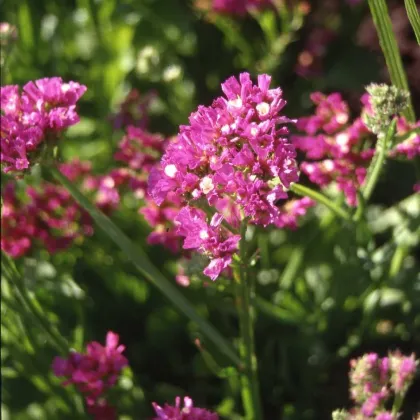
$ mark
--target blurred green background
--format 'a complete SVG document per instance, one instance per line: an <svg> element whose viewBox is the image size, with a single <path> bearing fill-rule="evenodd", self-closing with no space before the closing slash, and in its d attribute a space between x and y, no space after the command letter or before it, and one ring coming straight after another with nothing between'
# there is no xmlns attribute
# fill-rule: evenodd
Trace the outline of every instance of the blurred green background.
<svg viewBox="0 0 420 420"><path fill-rule="evenodd" d="M311 113L310 93L317 90L342 92L357 112L365 84L386 79L383 62L365 2L352 7L344 1L284 2L280 16L271 11L244 17L217 16L204 10L210 3L175 0L51 0L1 1L1 19L17 26L18 35L2 71L3 84L20 84L42 77L58 76L85 84L89 89L79 104L80 123L69 130L61 151L64 160L75 156L92 162L96 173L105 173L115 165L112 156L123 131L113 129L110 116L133 87L142 93L156 92L151 105L149 130L173 136L199 103L207 105L220 93L220 82L241 71L268 72L284 90L288 116L295 117ZM393 349L420 353L419 198L411 195L416 175L411 165L389 162L368 211L368 224L375 237L376 249L364 248L357 236L322 208L315 208L296 231L267 230L255 232L255 245L266 251L255 272L261 297L257 326L257 345L265 418L291 420L328 419L332 410L349 405L347 376L349 359L365 352ZM107 236L97 230L94 236L53 257L43 250L16 263L25 275L26 286L35 293L50 320L78 351L90 340L103 341L108 329L119 333L130 363L114 396L123 420L152 417L151 402L172 401L176 395L190 395L197 405L217 409L224 419L236 419L240 410L239 380L234 374L225 379L215 377L193 342L201 333L140 276ZM2 419L84 419L79 400L53 376L49 366L56 353L28 315L13 307L11 292L2 281ZM235 339L238 326L226 285L222 280L205 288L199 280L183 291L225 336ZM145 246L149 229L137 212L138 203L126 196L121 207L111 218L137 243L144 247L154 262L170 278L174 278L176 258L159 247ZM414 37L398 2L390 3L407 69L418 114L420 83L413 68L419 63ZM404 420L420 410L420 384L417 380L406 399ZM204 345L223 366L229 363L204 340ZM397 273L389 276L390 265L398 263L397 258L404 258ZM306 61L308 51L314 64L299 69ZM325 43L316 34L329 34ZM315 39L317 53L313 53L311 45Z"/></svg>

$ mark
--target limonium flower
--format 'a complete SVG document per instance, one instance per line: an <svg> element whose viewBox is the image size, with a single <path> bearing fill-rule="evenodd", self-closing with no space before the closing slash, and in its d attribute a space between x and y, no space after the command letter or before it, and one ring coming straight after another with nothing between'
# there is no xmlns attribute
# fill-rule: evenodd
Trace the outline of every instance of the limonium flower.
<svg viewBox="0 0 420 420"><path fill-rule="evenodd" d="M323 187L335 183L340 191L344 193L347 203L351 206L357 206L357 192L364 183L367 175L367 169L375 153L376 135L372 133L365 122L366 116L372 113L369 94L364 94L361 99L363 107L360 115L353 120L350 116L349 107L338 92L328 95L316 92L310 96L316 107L314 115L300 118L297 123L297 129L304 133L292 136L292 141L295 147L304 152L305 156L300 168L309 178L311 182ZM420 135L413 130L420 126L420 122L413 124L407 122L402 116L397 119L397 140L402 139L389 152L389 157L403 157L411 159L420 154Z"/></svg>
<svg viewBox="0 0 420 420"><path fill-rule="evenodd" d="M366 354L361 357L350 362L350 395L355 405L349 411L343 410L338 410L334 412L332 416L333 420L354 420L356 419L395 420L400 417L400 413L388 412L387 407L391 406L390 401L397 397L400 402L413 381L416 369L418 363L415 358L414 353L410 356L404 356L399 352L394 352L385 357L381 358L375 353Z"/></svg>
<svg viewBox="0 0 420 420"><path fill-rule="evenodd" d="M205 409L194 407L193 400L189 397L184 397L182 406L180 397L176 397L174 406L166 404L162 407L155 403L153 403L153 407L155 410L157 416L152 420L218 420L219 416L215 413L213 413Z"/></svg>
<svg viewBox="0 0 420 420"><path fill-rule="evenodd" d="M190 125L180 127L180 134L168 143L160 164L151 170L149 178L149 194L160 207L170 194L179 197L182 208L175 220L178 227L176 233L184 238L184 249L194 249L210 258L210 262L203 272L213 280L231 264L233 255L238 249L239 235L233 233L238 226L241 218L247 218L249 222L265 226L272 224L281 227L294 224L283 217L286 211L278 207L278 201L288 197L287 190L292 182L296 182L298 178L295 149L287 140L288 129L286 124L293 121L279 114L286 103L279 88L269 89L271 78L267 75L259 75L257 84L252 83L249 73L242 73L238 81L234 76L228 79L221 85L225 96L217 98L210 107L200 106L189 118ZM203 210L194 207L203 207L211 210L214 215L209 221ZM223 224L223 219L232 229Z"/></svg>
<svg viewBox="0 0 420 420"><path fill-rule="evenodd" d="M4 173L11 172L19 174L28 169L40 158L43 149L50 145L54 145L60 133L66 128L77 123L79 119L76 109L76 103L86 90L85 86L73 81L66 83L58 77L40 79L26 84L20 93L18 85L8 85L1 88L1 165Z"/></svg>
<svg viewBox="0 0 420 420"><path fill-rule="evenodd" d="M95 341L88 343L85 353L71 352L67 358L56 357L53 361L52 366L54 374L58 377L65 377L66 379L63 385L73 384L84 396L88 412L93 415L96 420L111 419L116 419L116 413L114 408L108 405L106 398L106 392L116 384L122 368L128 365L128 361L122 354L126 346L119 345L119 336L109 330L106 337L106 342L105 346Z"/></svg>
<svg viewBox="0 0 420 420"><path fill-rule="evenodd" d="M1 222L2 233L1 242L1 249L12 257L17 258L27 254L32 251L35 246L39 245L53 253L67 248L75 241L93 233L92 221L89 215L78 205L64 188L50 183L45 182L36 187L26 186L21 195L17 195L16 185L10 181L4 188L2 192L3 204Z"/></svg>
<svg viewBox="0 0 420 420"><path fill-rule="evenodd" d="M269 89L271 78L267 75L258 75L258 85L253 84L248 73L241 73L239 81L233 76L221 85L226 97L218 97L210 107L200 106L189 118L190 125L181 127L177 139L169 144L161 162L161 168L152 170L149 179L149 192L159 206L170 192L174 192L182 198L184 203L190 203L202 199L212 207L220 199L229 198L252 223L265 225L280 223L280 212L275 203L280 199L288 198L286 190L290 184L298 180L295 149L287 140L288 129L285 124L293 121L279 114L286 103L279 88Z"/></svg>

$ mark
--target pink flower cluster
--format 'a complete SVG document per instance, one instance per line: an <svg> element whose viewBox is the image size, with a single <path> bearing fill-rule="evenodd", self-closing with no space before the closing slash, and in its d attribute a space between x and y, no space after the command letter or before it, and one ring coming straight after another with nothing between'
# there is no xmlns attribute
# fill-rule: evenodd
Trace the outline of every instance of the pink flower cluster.
<svg viewBox="0 0 420 420"><path fill-rule="evenodd" d="M171 194L180 197L183 208L176 219L178 234L185 237L184 248L195 249L211 258L211 262L204 272L214 280L231 262L232 254L236 252L239 238L222 225L223 218L235 228L241 215L253 223L265 226L272 224L282 227L291 223L284 220L284 213L277 205L278 200L287 198L287 190L292 182L296 182L298 178L295 149L287 140L288 129L285 124L293 121L279 114L286 103L279 88L269 89L271 78L267 75L258 75L258 85L253 84L248 73L242 73L238 80L233 76L221 85L226 97L218 97L210 107L200 106L189 118L190 126L181 126L179 136L169 143L163 156L160 167L153 167L149 177L149 193L158 206ZM204 211L191 208L209 206L217 211L209 226ZM190 230L199 235L192 240Z"/></svg>
<svg viewBox="0 0 420 420"><path fill-rule="evenodd" d="M149 192L159 206L171 190L181 197L185 203L203 200L213 207L219 200L228 198L243 211L245 217L249 218L251 222L263 225L276 224L279 220L280 212L275 203L280 199L287 198L286 188L298 180L295 149L284 136L288 134L288 128L284 125L292 120L278 114L286 104L279 89L269 89L270 77L262 74L258 78L258 85L253 84L248 73L241 73L239 81L233 76L221 85L227 98L220 97L215 100L211 107L200 106L190 117L190 126L180 126L180 133L176 140L169 144L161 162L161 168L152 170L149 179Z"/></svg>
<svg viewBox="0 0 420 420"><path fill-rule="evenodd" d="M116 420L117 416L114 407L110 406L106 399L106 392L116 384L118 378L122 368L128 365L128 361L122 354L125 348L123 345L119 345L119 336L111 331L107 333L105 347L97 342L92 342L87 345L86 354L75 352L71 352L67 360L57 356L53 362L52 367L54 374L58 377L63 377L67 378L63 385L73 384L84 395L88 413L93 415L96 420Z"/></svg>
<svg viewBox="0 0 420 420"><path fill-rule="evenodd" d="M218 13L225 14L242 16L246 15L251 9L258 10L272 6L272 0L213 0L212 5L213 11Z"/></svg>
<svg viewBox="0 0 420 420"><path fill-rule="evenodd" d="M364 183L368 167L374 154L376 137L371 133L363 121L362 115L369 112L369 96L365 95L361 98L364 107L360 116L351 121L349 107L338 92L327 95L317 92L310 96L316 107L314 115L307 117L300 118L297 123L297 127L303 134L292 136L292 141L295 147L305 153L305 159L301 164L301 169L309 178L311 182L323 187L335 182L339 188L344 194L349 205L357 206L357 191ZM389 152L391 157L403 155L410 159L420 155L419 134L413 133ZM401 136L420 125L409 124L402 117L398 120L397 129L397 134Z"/></svg>
<svg viewBox="0 0 420 420"><path fill-rule="evenodd" d="M19 198L14 183L7 183L2 192L3 204L2 208L1 227L2 232L1 241L1 249L12 257L17 258L29 253L36 243L40 243L51 253L67 248L76 240L93 233L92 223L89 215L77 204L66 190L61 187L48 183L43 183L37 188L26 186L22 196L25 200Z"/></svg>
<svg viewBox="0 0 420 420"><path fill-rule="evenodd" d="M76 104L87 88L75 82L64 83L60 77L41 79L29 82L23 87L22 93L19 92L19 87L15 85L1 87L0 95L1 99L1 164L5 173L10 172L20 173L34 164L41 153L42 146L46 147L51 142L55 142L60 132L79 121L79 117L76 111Z"/></svg>
<svg viewBox="0 0 420 420"><path fill-rule="evenodd" d="M181 406L181 398L177 397L175 400L175 406L173 406L166 404L162 407L153 402L153 406L157 415L153 420L218 420L219 416L215 413L213 413L205 409L194 407L192 399L189 397L184 397L183 402L183 406Z"/></svg>
<svg viewBox="0 0 420 420"><path fill-rule="evenodd" d="M417 363L414 354L407 357L398 352L394 352L383 358L374 353L367 354L358 359L351 361L350 382L350 394L352 399L355 403L355 407L347 413L349 419L357 418L383 420L396 420L398 417L387 411L386 407L393 394L399 398L403 397L414 379Z"/></svg>

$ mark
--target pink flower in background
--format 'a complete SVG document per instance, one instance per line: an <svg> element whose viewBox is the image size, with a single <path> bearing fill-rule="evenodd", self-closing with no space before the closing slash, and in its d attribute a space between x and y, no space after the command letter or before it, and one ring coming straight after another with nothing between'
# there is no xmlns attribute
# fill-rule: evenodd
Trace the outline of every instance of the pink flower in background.
<svg viewBox="0 0 420 420"><path fill-rule="evenodd" d="M116 160L125 164L127 169L132 173L132 184L138 198L142 198L146 195L147 183L147 179L150 172L159 161L167 144L167 140L158 134L152 134L140 128L129 126L126 129L126 133L119 143L118 148L114 156Z"/></svg>
<svg viewBox="0 0 420 420"><path fill-rule="evenodd" d="M79 121L79 117L76 111L76 104L87 88L75 82L64 83L60 77L40 79L26 84L21 93L18 86L12 85L1 87L1 164L5 173L10 172L21 173L35 163L41 152L41 145L46 145L58 138L60 132Z"/></svg>
<svg viewBox="0 0 420 420"><path fill-rule="evenodd" d="M397 133L401 136L403 136L410 132L412 132L403 141L397 144L390 152L390 156L396 157L403 156L410 160L412 160L419 156L420 156L420 120L412 125L403 118L399 118L397 122ZM412 131L417 128L418 129L417 133Z"/></svg>
<svg viewBox="0 0 420 420"><path fill-rule="evenodd" d="M184 397L183 401L183 405L181 406L181 397L176 397L174 406L166 404L162 407L153 402L153 406L157 416L152 420L218 420L219 416L215 413L213 413L205 409L194 407L192 399L189 397Z"/></svg>
<svg viewBox="0 0 420 420"><path fill-rule="evenodd" d="M67 378L63 385L74 384L79 391L84 395L87 407L89 412L94 415L97 420L116 419L116 413L114 409L107 404L105 397L106 392L116 384L122 368L128 365L128 361L122 354L126 346L119 345L119 336L111 331L107 333L105 347L96 341L90 342L87 346L86 353L71 352L67 359L56 357L53 362L52 367L54 374L58 377L63 377Z"/></svg>
<svg viewBox="0 0 420 420"><path fill-rule="evenodd" d="M361 117L366 113L371 113L369 95L365 94L360 98L363 106L360 116L351 120L347 104L337 92L327 96L317 92L311 95L311 99L316 105L315 114L308 117L300 118L297 123L297 128L303 133L292 136L292 141L296 149L303 151L305 156L300 168L308 177L310 181L324 188L334 182L340 191L344 193L347 203L351 206L357 206L357 192L364 183L369 165L375 152L376 137L367 127ZM390 157L406 156L409 160L420 154L420 135L410 132L420 124L411 124L401 117L397 124L397 136L409 135L389 152Z"/></svg>
<svg viewBox="0 0 420 420"><path fill-rule="evenodd" d="M180 133L177 139L169 144L161 162L161 168L153 168L149 178L149 192L159 206L170 192L175 192L186 203L201 199L213 206L221 199L230 199L253 223L265 225L280 223L280 212L276 204L277 200L287 198L287 188L298 179L295 148L284 137L289 133L286 124L293 121L279 114L286 103L282 97L281 88L269 89L271 78L266 75L259 75L257 85L253 84L248 73L241 73L239 81L233 76L221 85L226 97L218 97L210 107L201 106L190 117L190 126L180 126ZM273 180L278 180L277 185L272 185Z"/></svg>
<svg viewBox="0 0 420 420"><path fill-rule="evenodd" d="M389 359L390 363L390 367L392 371L391 384L392 389L396 393L400 393L404 394L407 390L414 378L418 362L417 362L414 354L408 356L404 356L399 352L395 352L390 355Z"/></svg>
<svg viewBox="0 0 420 420"><path fill-rule="evenodd" d="M144 206L139 209L139 212L153 229L153 230L147 239L148 243L152 245L160 244L175 253L179 252L180 246L180 237L176 232L176 228L174 222L181 208L180 205L180 199L174 194L170 194L163 203L159 206L152 200L148 198L145 199Z"/></svg>
<svg viewBox="0 0 420 420"><path fill-rule="evenodd" d="M40 244L47 249L51 254L67 248L75 241L93 233L93 228L90 216L78 205L64 188L45 182L36 188L27 185L20 199L16 192L15 185L11 183L7 184L3 192L3 205L1 223L2 230L1 245L2 250L14 258L18 258L30 252L35 244Z"/></svg>
<svg viewBox="0 0 420 420"><path fill-rule="evenodd" d="M386 409L392 406L391 401L396 398L402 399L413 381L418 362L413 354L407 357L398 352L389 353L388 357L381 358L375 353L366 354L357 359L351 360L350 364L351 368L350 373L350 394L355 406L348 412L343 410L333 413L333 418L339 418L334 415L340 413L341 418L358 419L395 420L400 417L400 413L392 413ZM349 417L342 417L346 415Z"/></svg>

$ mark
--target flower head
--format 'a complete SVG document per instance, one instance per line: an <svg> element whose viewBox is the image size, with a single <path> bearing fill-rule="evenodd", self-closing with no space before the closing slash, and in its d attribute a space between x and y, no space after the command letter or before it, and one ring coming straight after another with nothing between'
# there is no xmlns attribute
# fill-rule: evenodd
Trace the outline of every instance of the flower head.
<svg viewBox="0 0 420 420"><path fill-rule="evenodd" d="M60 132L79 121L79 117L76 111L76 104L87 88L75 82L64 83L61 78L54 77L28 82L20 94L18 86L12 85L1 87L1 164L4 172L21 173L31 167L40 157L43 148L56 141Z"/></svg>
<svg viewBox="0 0 420 420"><path fill-rule="evenodd" d="M97 420L112 419L116 418L114 409L107 404L105 397L106 391L115 385L122 368L128 364L127 360L122 354L126 346L118 344L119 340L119 336L109 330L106 337L106 342L105 346L95 341L88 344L86 353L71 352L67 359L57 357L53 360L52 367L54 374L59 377L67 378L63 385L74 384L79 391L84 395L88 410Z"/></svg>
<svg viewBox="0 0 420 420"><path fill-rule="evenodd" d="M287 197L286 189L298 179L295 148L285 139L288 132L286 124L292 121L286 117L280 116L280 112L286 104L279 88L269 89L271 78L266 75L259 75L257 85L253 84L248 73L241 73L239 80L232 76L221 85L225 96L216 99L210 107L199 106L198 110L190 115L189 126L181 126L177 139L169 144L161 162L161 168L153 168L149 178L149 193L159 206L170 192L174 192L186 203L203 200L213 207L220 199L228 199L249 218L251 223L266 225L281 223L281 214L276 204L278 200Z"/></svg>

